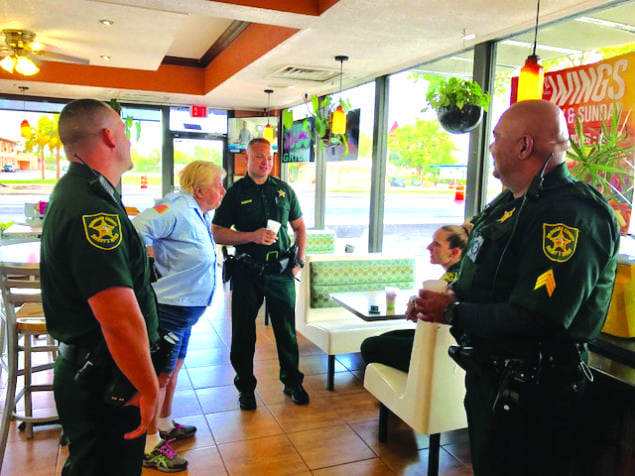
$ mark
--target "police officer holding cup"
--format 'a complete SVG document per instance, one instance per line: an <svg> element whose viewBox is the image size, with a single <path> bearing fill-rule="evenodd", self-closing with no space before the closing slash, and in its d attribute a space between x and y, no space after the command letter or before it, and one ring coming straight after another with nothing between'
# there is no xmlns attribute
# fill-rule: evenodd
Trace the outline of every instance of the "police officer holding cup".
<svg viewBox="0 0 635 476"><path fill-rule="evenodd" d="M495 141L490 146L496 176L507 188L471 221L474 226L452 294L443 294L420 290L413 313L425 320L451 324L460 345L451 348L451 354L466 370L465 406L468 418L472 464L475 475L553 475L586 474L584 468L573 469L580 456L576 447L577 437L584 433L581 400L592 376L586 363L588 358L587 342L596 336L602 328L611 299L618 254L619 229L615 215L602 196L593 188L572 178L565 164L565 155L568 144L567 124L560 109L548 100L517 102L504 113L494 130Z"/></svg>
<svg viewBox="0 0 635 476"><path fill-rule="evenodd" d="M265 297L275 337L280 367L280 379L284 385L283 392L290 397L295 404L301 405L309 403L309 396L302 384L304 375L299 370L299 355L295 327L295 276L305 264L303 260L306 243L306 229L299 203L294 191L288 184L270 175L273 165L271 145L265 138L252 139L247 148L247 174L230 187L214 215L212 229L215 243L236 246L236 260L232 280L232 339L230 357L236 373L234 382L239 392L239 407L244 410L254 410L257 406L254 390L257 383L253 369L256 338L255 319ZM295 246L291 248L287 228L288 223L292 227L295 237Z"/></svg>

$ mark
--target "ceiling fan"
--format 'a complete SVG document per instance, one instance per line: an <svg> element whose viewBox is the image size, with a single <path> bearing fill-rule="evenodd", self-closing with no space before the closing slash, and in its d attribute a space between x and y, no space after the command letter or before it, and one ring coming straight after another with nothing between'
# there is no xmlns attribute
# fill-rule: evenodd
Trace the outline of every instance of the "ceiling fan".
<svg viewBox="0 0 635 476"><path fill-rule="evenodd" d="M54 60L82 64L89 64L89 60L56 52L45 45L34 41L36 36L34 32L27 30L20 30L6 29L2 31L5 38L5 45L0 46L0 54L7 54L0 62L0 67L11 73L16 72L25 76L35 75L40 69L33 60L32 57L38 58L39 57L48 58Z"/></svg>

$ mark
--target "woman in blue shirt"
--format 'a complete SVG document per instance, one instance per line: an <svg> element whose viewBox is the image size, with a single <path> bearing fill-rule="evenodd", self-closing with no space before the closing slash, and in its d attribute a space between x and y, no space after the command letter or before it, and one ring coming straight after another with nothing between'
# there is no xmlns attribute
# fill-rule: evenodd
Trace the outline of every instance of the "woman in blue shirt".
<svg viewBox="0 0 635 476"><path fill-rule="evenodd" d="M181 425L171 419L171 407L179 372L185 358L192 327L211 303L216 284L216 248L211 231L211 218L208 213L219 206L225 193L222 181L226 171L211 162L198 160L190 163L183 169L180 179L180 191L166 195L155 206L144 211L134 219L133 223L141 235L154 258L158 280L152 284L158 299L159 331L161 335L172 332L180 338L168 367L169 375L165 384L165 394L158 421L158 434L148 434L148 448L153 448L151 440L160 437L166 440L179 440L192 437L197 427ZM145 467L156 467L155 463L149 462Z"/></svg>

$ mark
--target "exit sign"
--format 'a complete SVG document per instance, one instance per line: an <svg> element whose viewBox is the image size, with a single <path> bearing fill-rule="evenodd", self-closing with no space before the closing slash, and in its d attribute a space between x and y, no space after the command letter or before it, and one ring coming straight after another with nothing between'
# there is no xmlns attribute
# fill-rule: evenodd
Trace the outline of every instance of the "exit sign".
<svg viewBox="0 0 635 476"><path fill-rule="evenodd" d="M202 118L206 118L207 116L207 106L200 106L195 105L191 106L191 117Z"/></svg>

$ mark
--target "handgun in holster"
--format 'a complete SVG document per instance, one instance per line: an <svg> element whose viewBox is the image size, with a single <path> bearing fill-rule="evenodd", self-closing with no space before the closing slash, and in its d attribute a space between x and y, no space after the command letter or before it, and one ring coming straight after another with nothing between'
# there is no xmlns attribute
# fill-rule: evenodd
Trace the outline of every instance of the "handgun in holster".
<svg viewBox="0 0 635 476"><path fill-rule="evenodd" d="M460 346L450 346L448 349L449 356L464 370L473 372L487 381L491 381L495 378L495 374L492 368L485 363L481 357L480 359L475 348L470 346Z"/></svg>

